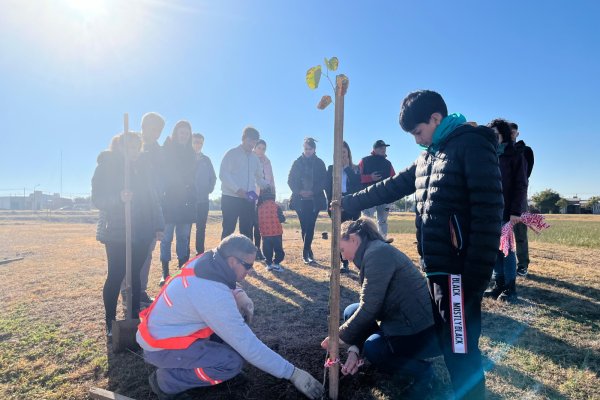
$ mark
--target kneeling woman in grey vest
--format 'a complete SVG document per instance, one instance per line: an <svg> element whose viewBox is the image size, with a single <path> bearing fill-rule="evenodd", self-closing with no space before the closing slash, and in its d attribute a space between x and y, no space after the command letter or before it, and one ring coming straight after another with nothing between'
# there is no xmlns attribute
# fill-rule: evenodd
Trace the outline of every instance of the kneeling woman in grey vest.
<svg viewBox="0 0 600 400"><path fill-rule="evenodd" d="M344 324L339 328L340 343L349 345L348 358L342 369L343 374L353 374L357 371L361 354L379 370L392 374L396 377L406 376L414 379L413 389L423 389L430 384L433 374L431 363L425 359L440 355L433 319L432 306L425 279L406 255L385 241L379 233L376 223L370 218L362 217L355 221L347 221L342 225L340 247L342 258L352 261L359 268L359 281L361 285L360 302L348 306L344 312ZM328 337L321 343L325 349L328 345Z"/></svg>

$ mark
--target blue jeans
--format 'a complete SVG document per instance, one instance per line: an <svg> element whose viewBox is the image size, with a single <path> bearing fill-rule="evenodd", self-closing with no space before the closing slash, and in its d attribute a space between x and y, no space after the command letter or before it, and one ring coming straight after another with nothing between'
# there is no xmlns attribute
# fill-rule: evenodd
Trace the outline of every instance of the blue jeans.
<svg viewBox="0 0 600 400"><path fill-rule="evenodd" d="M176 236L176 252L178 260L182 264L188 261L190 256L190 250L189 246L191 230L191 224L165 224L164 237L160 244L160 258L161 262L169 262L171 259L171 245L174 233Z"/></svg>
<svg viewBox="0 0 600 400"><path fill-rule="evenodd" d="M419 377L425 374L432 373L431 364L423 359L441 355L435 331L434 325L413 335L386 337L374 321L372 326L368 330L372 332L362 344L357 344L358 348L362 347L362 353L376 368L384 372L391 373L396 372L413 377ZM351 317L359 307L359 303L354 303L345 308L344 315L344 322Z"/></svg>
<svg viewBox="0 0 600 400"><path fill-rule="evenodd" d="M516 271L517 267L516 256L514 252L510 251L508 255L506 256L499 250L497 257L496 263L494 267L493 278L494 280L499 276L504 278L504 282L508 283L516 280Z"/></svg>

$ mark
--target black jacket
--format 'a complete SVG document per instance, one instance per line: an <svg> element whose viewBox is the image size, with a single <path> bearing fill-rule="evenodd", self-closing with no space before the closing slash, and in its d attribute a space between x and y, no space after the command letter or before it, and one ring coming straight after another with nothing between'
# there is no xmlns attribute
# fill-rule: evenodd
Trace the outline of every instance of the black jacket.
<svg viewBox="0 0 600 400"><path fill-rule="evenodd" d="M171 137L168 137L163 146L163 157L164 163L162 175L162 185L161 202L163 210L165 222L173 224L190 224L195 222L197 205L195 177L195 154L191 145L182 145L173 141Z"/></svg>
<svg viewBox="0 0 600 400"><path fill-rule="evenodd" d="M397 336L414 335L430 327L434 324L430 297L425 279L410 259L403 253L394 247L380 240L367 241L363 240L356 252L354 263L360 269L359 280L361 285L359 309L340 328L340 338L346 343L362 347L363 342L373 333L372 326L376 323L386 336Z"/></svg>
<svg viewBox="0 0 600 400"><path fill-rule="evenodd" d="M342 197L342 209L353 211L393 202L412 193L416 193L416 221L418 249L424 271L428 274L443 273L462 274L466 286L470 286L476 291L484 290L496 260L499 244L503 207L501 179L497 154L497 136L491 129L484 127L473 127L465 123L454 130L441 142L437 154L425 152L409 167L396 175L352 195Z"/></svg>
<svg viewBox="0 0 600 400"><path fill-rule="evenodd" d="M529 178L532 172L532 171L534 164L534 155L533 151L530 147L526 145L524 141L521 140L521 141L516 142L515 147L518 151L522 150L525 159L527 164L527 178Z"/></svg>
<svg viewBox="0 0 600 400"><path fill-rule="evenodd" d="M308 158L302 155L294 161L288 176L288 185L292 191L292 195L290 205L291 209L299 210L301 198L300 193L307 182L313 193L314 211L319 211L327 209L327 205L324 192L327 180L327 174L324 162L315 155Z"/></svg>
<svg viewBox="0 0 600 400"><path fill-rule="evenodd" d="M361 159L359 166L361 177L361 182L363 187L367 187L394 175L395 173L394 169L390 161L384 156L372 153L372 154ZM376 171L381 177L379 180L375 181L369 176Z"/></svg>
<svg viewBox="0 0 600 400"><path fill-rule="evenodd" d="M213 192L216 181L216 176L214 168L209 157L201 153L195 155L195 175L196 195L198 203L207 203L209 200L209 194Z"/></svg>
<svg viewBox="0 0 600 400"><path fill-rule="evenodd" d="M96 237L101 243L125 242L125 208L121 196L121 192L124 188L124 159L121 153L110 151L103 151L98 157L98 163L92 179L92 202L100 211L99 219L97 227ZM150 176L149 165L141 158L131 163L130 176L130 189L133 193L131 205L132 235L132 243L143 243L151 241L155 236L157 231L164 231L164 221L157 195Z"/></svg>
<svg viewBox="0 0 600 400"><path fill-rule="evenodd" d="M519 216L526 211L527 197L527 163L524 157L522 148L518 148L510 144L499 157L499 161L502 178L502 183L504 204L503 221L508 221L511 215Z"/></svg>

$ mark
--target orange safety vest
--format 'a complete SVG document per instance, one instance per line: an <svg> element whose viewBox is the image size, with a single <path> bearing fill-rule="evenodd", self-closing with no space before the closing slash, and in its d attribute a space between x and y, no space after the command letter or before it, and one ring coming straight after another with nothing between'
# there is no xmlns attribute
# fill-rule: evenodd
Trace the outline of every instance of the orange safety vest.
<svg viewBox="0 0 600 400"><path fill-rule="evenodd" d="M140 320L138 327L140 334L147 344L155 348L174 350L179 350L188 348L194 342L199 339L205 339L209 337L213 334L213 330L209 327L201 329L187 336L175 337L160 339L154 338L150 333L148 327L148 320L151 313L161 296L170 308L173 304L166 292L167 287L175 278L182 278L184 289L189 286L187 278L194 275L194 269L186 266L200 255L185 264L178 275L169 278L152 304L147 308L140 312L139 316Z"/></svg>

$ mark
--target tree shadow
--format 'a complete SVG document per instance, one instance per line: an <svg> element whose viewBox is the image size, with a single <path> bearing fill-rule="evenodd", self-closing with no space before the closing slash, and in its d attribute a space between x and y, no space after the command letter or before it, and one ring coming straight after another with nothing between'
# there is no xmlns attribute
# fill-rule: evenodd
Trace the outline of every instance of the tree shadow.
<svg viewBox="0 0 600 400"><path fill-rule="evenodd" d="M594 331L600 330L600 308L596 302L578 297L565 293L541 287L531 286L522 286L518 288L519 292L520 301L526 304L530 304L540 308L551 317L568 319L579 324L590 325ZM588 288L587 292L583 290L580 292L578 288L585 288L578 285L570 284L550 278L536 276L535 280L541 277L540 281L549 282L553 282L547 284L559 287L566 288L580 294L600 292L592 288Z"/></svg>
<svg viewBox="0 0 600 400"><path fill-rule="evenodd" d="M562 288L589 298L592 299L600 300L600 290L594 287L584 286L549 277L530 273L527 276L527 280L543 284L554 287ZM528 286L524 288L530 289Z"/></svg>
<svg viewBox="0 0 600 400"><path fill-rule="evenodd" d="M482 312L482 334L498 344L493 345L496 349L500 349L499 353L492 358L488 358L484 366L486 370L502 371L502 368L509 368L494 363L500 361L505 357L511 346L522 349L534 354L543 356L562 368L572 368L580 370L590 369L598 374L600 366L600 354L589 349L574 346L559 338L554 337L535 328L504 315L494 313ZM504 377L510 377L509 373Z"/></svg>

